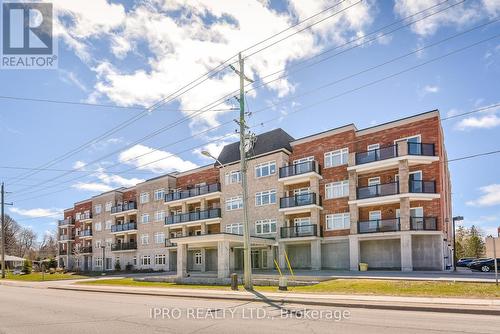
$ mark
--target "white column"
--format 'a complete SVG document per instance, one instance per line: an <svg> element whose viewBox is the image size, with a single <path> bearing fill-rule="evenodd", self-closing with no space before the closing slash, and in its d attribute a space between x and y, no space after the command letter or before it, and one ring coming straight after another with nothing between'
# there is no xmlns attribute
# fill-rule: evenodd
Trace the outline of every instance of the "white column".
<svg viewBox="0 0 500 334"><path fill-rule="evenodd" d="M229 256L230 251L229 242L227 241L219 241L218 244L218 277L221 278L228 278L230 273L229 268Z"/></svg>
<svg viewBox="0 0 500 334"><path fill-rule="evenodd" d="M201 248L200 253L201 251L201 262L202 260L201 267L201 272L205 272L206 270L206 250L205 248Z"/></svg>
<svg viewBox="0 0 500 334"><path fill-rule="evenodd" d="M314 270L320 270L321 268L321 241L319 240L315 240L311 241L311 269Z"/></svg>
<svg viewBox="0 0 500 334"><path fill-rule="evenodd" d="M413 270L412 259L412 239L411 234L407 233L402 233L401 236L401 270L404 271L411 271Z"/></svg>
<svg viewBox="0 0 500 334"><path fill-rule="evenodd" d="M282 271L286 269L286 267L287 269L285 256L286 246L283 242L279 242L278 245L278 260L279 266Z"/></svg>
<svg viewBox="0 0 500 334"><path fill-rule="evenodd" d="M178 244L177 249L177 277L179 278L183 278L187 276L187 254L188 256L187 244Z"/></svg>
<svg viewBox="0 0 500 334"><path fill-rule="evenodd" d="M359 269L360 255L360 251L359 238L355 235L350 235L349 238L349 246L350 266L350 270L353 271L358 271Z"/></svg>

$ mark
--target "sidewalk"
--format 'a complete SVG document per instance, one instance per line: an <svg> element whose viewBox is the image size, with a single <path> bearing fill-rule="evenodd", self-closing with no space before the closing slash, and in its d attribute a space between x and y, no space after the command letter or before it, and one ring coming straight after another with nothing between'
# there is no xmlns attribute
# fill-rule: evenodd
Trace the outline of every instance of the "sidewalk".
<svg viewBox="0 0 500 334"><path fill-rule="evenodd" d="M368 295L343 295L321 294L305 294L286 292L272 292L224 291L197 289L138 287L104 286L62 285L55 285L47 288L61 290L103 293L111 293L130 294L166 297L191 298L236 300L271 303L280 303L340 307L366 308L379 309L402 310L456 313L500 315L500 299L494 299L437 298L429 297L372 296Z"/></svg>

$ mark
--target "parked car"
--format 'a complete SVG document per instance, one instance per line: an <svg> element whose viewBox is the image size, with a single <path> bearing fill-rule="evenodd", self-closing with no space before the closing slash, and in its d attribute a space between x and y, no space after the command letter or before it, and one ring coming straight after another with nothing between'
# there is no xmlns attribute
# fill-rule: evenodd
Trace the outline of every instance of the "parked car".
<svg viewBox="0 0 500 334"><path fill-rule="evenodd" d="M17 267L13 269L12 274L15 275L21 275L22 273L22 267Z"/></svg>
<svg viewBox="0 0 500 334"><path fill-rule="evenodd" d="M471 270L475 270L479 271L486 272L494 271L495 267L494 259L484 259L486 260L475 261L469 264L468 266ZM500 268L500 259L498 258L496 259L498 268Z"/></svg>
<svg viewBox="0 0 500 334"><path fill-rule="evenodd" d="M466 257L458 260L456 266L459 267L467 267L468 264L474 261L479 259L471 257Z"/></svg>

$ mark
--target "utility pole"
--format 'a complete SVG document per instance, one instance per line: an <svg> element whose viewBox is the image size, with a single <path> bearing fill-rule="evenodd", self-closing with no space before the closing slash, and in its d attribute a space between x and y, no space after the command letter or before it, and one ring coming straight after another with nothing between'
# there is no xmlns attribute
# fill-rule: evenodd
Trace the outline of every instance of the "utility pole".
<svg viewBox="0 0 500 334"><path fill-rule="evenodd" d="M7 205L14 205L11 203L5 203L5 193L4 184L2 181L1 188L1 241L1 273L1 277L4 278L6 277L5 272L5 249L6 251L5 242L6 242L5 235L5 219L4 206Z"/></svg>
<svg viewBox="0 0 500 334"><path fill-rule="evenodd" d="M247 175L247 155L246 148L250 148L252 138L246 134L245 109L245 90L244 92L245 81L254 82L245 76L244 71L244 61L240 51L239 56L239 71L231 65L230 67L239 75L240 81L240 92L238 100L240 106L239 129L240 137L240 168L242 187L243 213L243 228L244 250L244 286L246 290L253 290L251 260L251 247L249 231L248 202Z"/></svg>

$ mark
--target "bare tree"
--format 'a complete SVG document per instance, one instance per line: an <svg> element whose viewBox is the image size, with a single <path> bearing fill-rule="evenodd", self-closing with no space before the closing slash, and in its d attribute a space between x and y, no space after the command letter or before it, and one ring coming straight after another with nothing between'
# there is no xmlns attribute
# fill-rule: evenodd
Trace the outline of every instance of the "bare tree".
<svg viewBox="0 0 500 334"><path fill-rule="evenodd" d="M58 235L54 232L49 232L44 234L42 241L39 246L38 252L38 256L42 259L49 258L53 257L52 258L56 257L58 250L58 244L56 239L56 235Z"/></svg>
<svg viewBox="0 0 500 334"><path fill-rule="evenodd" d="M24 257L29 254L29 253L35 245L37 237L37 235L33 230L29 228L24 227L19 230L17 237L18 251L17 256L22 257Z"/></svg>
<svg viewBox="0 0 500 334"><path fill-rule="evenodd" d="M5 217L5 244L6 254L15 254L18 248L17 240L17 236L22 227L13 219L13 218L6 214ZM0 238L1 236L1 228L0 230Z"/></svg>

